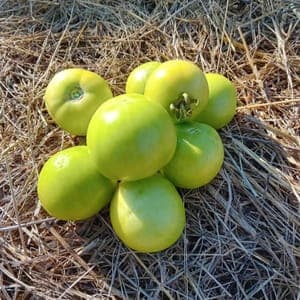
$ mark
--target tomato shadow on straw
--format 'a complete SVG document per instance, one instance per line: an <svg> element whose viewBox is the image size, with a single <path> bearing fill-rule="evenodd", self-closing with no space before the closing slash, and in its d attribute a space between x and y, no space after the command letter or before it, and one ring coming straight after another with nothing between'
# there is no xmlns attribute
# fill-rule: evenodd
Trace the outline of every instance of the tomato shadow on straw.
<svg viewBox="0 0 300 300"><path fill-rule="evenodd" d="M289 212L289 218L295 217L293 210L293 195L288 192L290 183L283 176L292 176L294 168L292 159L293 149L285 149L277 139L289 138L272 136L270 128L253 116L240 114L227 127L219 131L225 146L225 160L221 172L210 184L195 190L179 190L185 204L187 224L181 238L167 250L156 253L140 253L130 250L117 238L110 224L108 206L93 218L82 222L75 222L73 234L82 244L75 249L77 253L99 278L104 281L109 293L119 295L127 299L143 298L162 299L177 295L187 285L195 284L195 278L202 278L197 284L201 288L214 287L218 295L225 294L227 298L234 294L236 281L232 280L232 275L235 269L240 282L248 289L253 282L242 271L250 270L254 271L261 267L261 261L252 257L251 253L256 252L267 261L271 260L280 242L270 235L270 226L283 234L287 227L278 224L277 219L289 221L285 213ZM266 249L264 235L272 244L272 248ZM281 211L276 208L283 203L285 208ZM195 298L199 290L190 292ZM280 198L282 193L286 193L286 199ZM269 198L277 193L278 199ZM268 213L268 222L264 219ZM267 278L268 274L260 273Z"/></svg>

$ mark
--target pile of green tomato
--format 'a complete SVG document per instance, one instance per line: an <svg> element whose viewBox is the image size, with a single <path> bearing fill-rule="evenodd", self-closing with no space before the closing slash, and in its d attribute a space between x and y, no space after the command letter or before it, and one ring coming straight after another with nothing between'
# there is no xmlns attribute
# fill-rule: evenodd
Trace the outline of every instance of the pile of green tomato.
<svg viewBox="0 0 300 300"><path fill-rule="evenodd" d="M235 86L223 75L215 73L204 74L195 63L185 60L170 60L162 63L154 61L145 63L132 70L126 82L125 93L114 97L107 82L96 73L78 68L66 69L55 74L46 88L44 99L48 112L58 126L74 135L86 136L86 145L74 146L58 152L49 158L43 167L39 175L37 190L41 205L50 215L62 220L82 220L93 216L109 204L110 220L116 236L128 247L140 252L154 252L163 250L174 244L180 237L184 229L186 220L184 204L177 188L192 189L203 186L212 181L221 169L224 157L224 147L217 130L230 122L235 114L237 98Z"/></svg>

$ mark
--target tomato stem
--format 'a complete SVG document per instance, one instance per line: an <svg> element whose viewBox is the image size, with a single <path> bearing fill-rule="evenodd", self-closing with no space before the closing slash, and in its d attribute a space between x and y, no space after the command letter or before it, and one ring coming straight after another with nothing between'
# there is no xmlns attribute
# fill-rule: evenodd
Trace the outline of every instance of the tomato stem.
<svg viewBox="0 0 300 300"><path fill-rule="evenodd" d="M180 96L176 101L170 104L170 110L173 114L176 120L179 121L183 121L192 115L193 109L193 107L198 105L200 100L191 98L188 94L184 92Z"/></svg>
<svg viewBox="0 0 300 300"><path fill-rule="evenodd" d="M84 93L81 87L79 86L77 86L73 88L70 92L69 97L70 95L70 100L80 100L82 97Z"/></svg>

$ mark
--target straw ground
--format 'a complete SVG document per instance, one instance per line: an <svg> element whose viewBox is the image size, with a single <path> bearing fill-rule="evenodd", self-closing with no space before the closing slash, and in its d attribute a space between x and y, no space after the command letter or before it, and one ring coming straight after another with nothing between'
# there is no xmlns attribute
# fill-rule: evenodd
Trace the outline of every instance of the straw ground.
<svg viewBox="0 0 300 300"><path fill-rule="evenodd" d="M70 1L19 1L5 0L0 2L0 152L0 299L297 299L299 291L299 139L300 53L299 36L300 8L295 1L249 0L215 1L99 1L84 0ZM220 72L232 80L237 87L239 103L236 117L228 126L220 131L226 149L224 166L216 179L204 188L182 192L187 212L187 226L181 239L170 249L158 254L141 254L130 251L120 243L112 231L107 210L84 222L60 222L48 216L39 206L36 191L37 174L49 156L57 151L83 142L59 129L48 115L42 98L46 85L55 72L68 67L78 66L96 71L108 80L116 95L123 93L127 74L138 64L151 60L163 61L172 58L185 58L196 62L205 71Z"/></svg>

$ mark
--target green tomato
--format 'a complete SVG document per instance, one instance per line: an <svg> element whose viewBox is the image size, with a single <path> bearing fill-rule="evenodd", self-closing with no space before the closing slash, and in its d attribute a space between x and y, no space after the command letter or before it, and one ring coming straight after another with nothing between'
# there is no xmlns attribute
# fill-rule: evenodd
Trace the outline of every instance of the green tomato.
<svg viewBox="0 0 300 300"><path fill-rule="evenodd" d="M200 68L195 64L189 61L179 60L171 60L161 64L151 73L146 83L144 94L152 101L160 103L169 113L175 122L179 122L187 120L191 120L195 119L208 103L208 86L204 75Z"/></svg>
<svg viewBox="0 0 300 300"><path fill-rule="evenodd" d="M208 83L209 89L209 99L208 104L205 109L201 112L197 118L197 121L208 124L212 126L216 129L220 129L229 123L234 117L237 103L237 94L236 89L232 82L221 74L213 73L209 73L205 75Z"/></svg>
<svg viewBox="0 0 300 300"><path fill-rule="evenodd" d="M152 175L169 162L175 152L176 144L176 132L174 124L166 111L158 104L150 101L142 95L138 94L125 94L113 98L101 105L92 118L87 133L87 145L89 148L91 156L98 168L101 174L113 180L123 180L128 181L141 179Z"/></svg>
<svg viewBox="0 0 300 300"><path fill-rule="evenodd" d="M145 84L150 75L161 63L156 61L152 61L140 65L133 70L129 75L126 84L126 93L133 93L144 94Z"/></svg>
<svg viewBox="0 0 300 300"><path fill-rule="evenodd" d="M175 186L183 188L195 188L203 186L213 180L220 170L224 159L224 149L222 141L219 135L215 129L209 125L196 122L187 122L187 123L176 124L177 136L177 146L176 151L172 159L163 169L163 173Z"/></svg>
<svg viewBox="0 0 300 300"><path fill-rule="evenodd" d="M169 247L179 239L185 226L185 212L183 203L181 198L173 184L159 174L154 176L131 182L121 183L116 192L111 202L110 209L110 217L113 228L117 235L126 246L140 252L155 252L163 250Z"/></svg>
<svg viewBox="0 0 300 300"><path fill-rule="evenodd" d="M56 123L62 128L72 134L84 136L86 133L89 122L93 114L103 102L112 97L112 93L110 88L107 83L102 77L95 73L90 71L78 68L70 68L56 73L48 85L46 89L44 98L47 110Z"/></svg>
<svg viewBox="0 0 300 300"><path fill-rule="evenodd" d="M43 167L39 175L37 190L40 202L43 208L52 216L62 220L80 220L88 218L94 215L101 210L104 206L108 204L112 197L117 183L114 183L100 174L95 167L88 152L87 146L76 146L58 152L49 158Z"/></svg>

